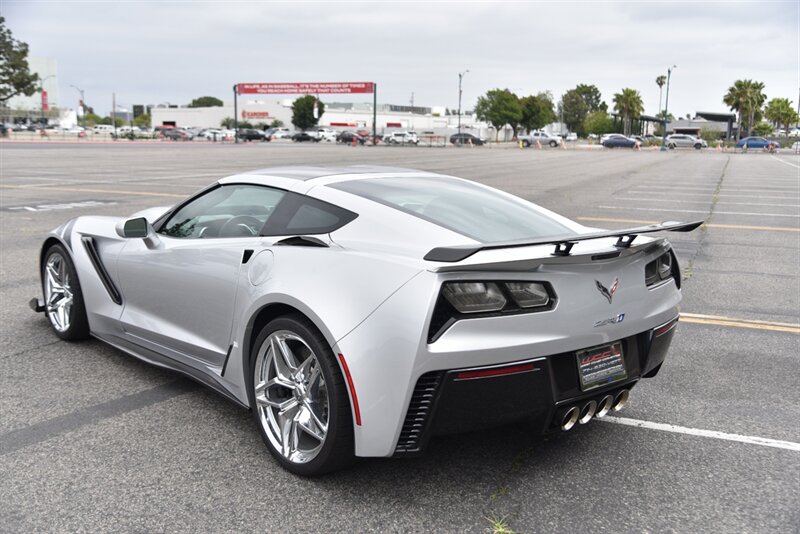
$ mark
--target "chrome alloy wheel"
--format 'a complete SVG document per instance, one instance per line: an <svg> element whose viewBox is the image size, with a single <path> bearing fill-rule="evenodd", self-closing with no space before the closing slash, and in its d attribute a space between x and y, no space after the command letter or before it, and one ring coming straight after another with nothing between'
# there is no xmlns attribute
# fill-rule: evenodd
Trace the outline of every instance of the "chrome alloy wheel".
<svg viewBox="0 0 800 534"><path fill-rule="evenodd" d="M48 258L45 266L44 279L44 292L46 312L51 323L58 332L66 332L70 327L70 318L73 302L73 295L69 273L64 257L59 253L53 253Z"/></svg>
<svg viewBox="0 0 800 534"><path fill-rule="evenodd" d="M317 357L306 342L299 336L287 330L281 330L271 333L259 348L254 373L254 388L256 408L259 420L271 444L286 459L295 463L306 463L314 459L322 448L326 438L329 421L329 402L327 386Z"/></svg>

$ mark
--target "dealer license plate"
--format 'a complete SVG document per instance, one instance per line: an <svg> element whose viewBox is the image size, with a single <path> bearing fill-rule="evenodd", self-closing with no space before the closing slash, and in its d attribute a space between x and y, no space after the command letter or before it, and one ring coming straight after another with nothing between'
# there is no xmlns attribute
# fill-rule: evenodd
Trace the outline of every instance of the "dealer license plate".
<svg viewBox="0 0 800 534"><path fill-rule="evenodd" d="M577 352L577 360L582 392L626 379L627 375L624 364L623 353L621 341L611 344L593 348Z"/></svg>

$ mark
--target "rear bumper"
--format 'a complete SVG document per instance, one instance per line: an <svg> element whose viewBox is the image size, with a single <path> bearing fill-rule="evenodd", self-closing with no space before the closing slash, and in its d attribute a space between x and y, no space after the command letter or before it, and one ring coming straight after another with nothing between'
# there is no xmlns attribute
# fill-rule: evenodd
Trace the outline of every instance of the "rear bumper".
<svg viewBox="0 0 800 534"><path fill-rule="evenodd" d="M573 406L581 407L593 399L598 405L607 394L615 397L623 390L630 390L641 377L654 376L664 360L677 324L678 317L662 325L621 340L627 379L585 392L581 390L575 351L495 366L434 371L423 374L416 383L395 450L394 455L408 455L422 452L433 436L476 430L522 421L528 422L536 432L545 433L559 429L565 413ZM494 370L504 374L493 375Z"/></svg>

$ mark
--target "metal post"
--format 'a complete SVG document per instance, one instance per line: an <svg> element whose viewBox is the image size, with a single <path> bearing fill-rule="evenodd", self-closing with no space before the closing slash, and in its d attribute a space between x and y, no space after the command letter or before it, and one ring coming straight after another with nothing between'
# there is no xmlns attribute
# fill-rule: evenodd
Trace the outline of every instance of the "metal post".
<svg viewBox="0 0 800 534"><path fill-rule="evenodd" d="M462 90L462 83L463 77L470 71L467 68L464 72L460 72L458 76L459 76L459 81L458 104L458 117L457 121L458 125L458 134L462 133L461 132L461 112ZM458 136L459 144L463 144L460 135Z"/></svg>
<svg viewBox="0 0 800 534"><path fill-rule="evenodd" d="M116 138L117 131L116 130L116 108L115 97L115 93L112 93L112 121L114 132L114 137Z"/></svg>
<svg viewBox="0 0 800 534"><path fill-rule="evenodd" d="M70 87L74 88L79 92L80 96L80 102L82 109L82 127L86 128L85 127L85 122L86 108L85 104L84 91L76 86L74 85L70 85Z"/></svg>
<svg viewBox="0 0 800 534"><path fill-rule="evenodd" d="M233 88L234 98L234 133L235 143L239 144L238 131L238 84L234 84Z"/></svg>
<svg viewBox="0 0 800 534"><path fill-rule="evenodd" d="M377 146L377 137L376 139L377 133L377 83L373 83L373 146Z"/></svg>
<svg viewBox="0 0 800 534"><path fill-rule="evenodd" d="M667 131L668 115L668 108L669 92L671 75L671 71L677 67L677 65L674 65L670 68L668 68L668 74L666 88L667 86L666 92L664 113L662 123L663 127L661 148L659 149L662 151L667 151L666 142Z"/></svg>

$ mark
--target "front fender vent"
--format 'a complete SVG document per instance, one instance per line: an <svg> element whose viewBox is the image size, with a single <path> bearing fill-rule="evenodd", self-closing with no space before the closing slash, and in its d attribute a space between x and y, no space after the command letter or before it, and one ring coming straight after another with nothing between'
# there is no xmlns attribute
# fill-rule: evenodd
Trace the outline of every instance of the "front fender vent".
<svg viewBox="0 0 800 534"><path fill-rule="evenodd" d="M403 454L419 452L424 443L425 432L429 426L432 410L437 396L443 373L438 371L424 374L418 380L411 398L406 416L394 454Z"/></svg>

